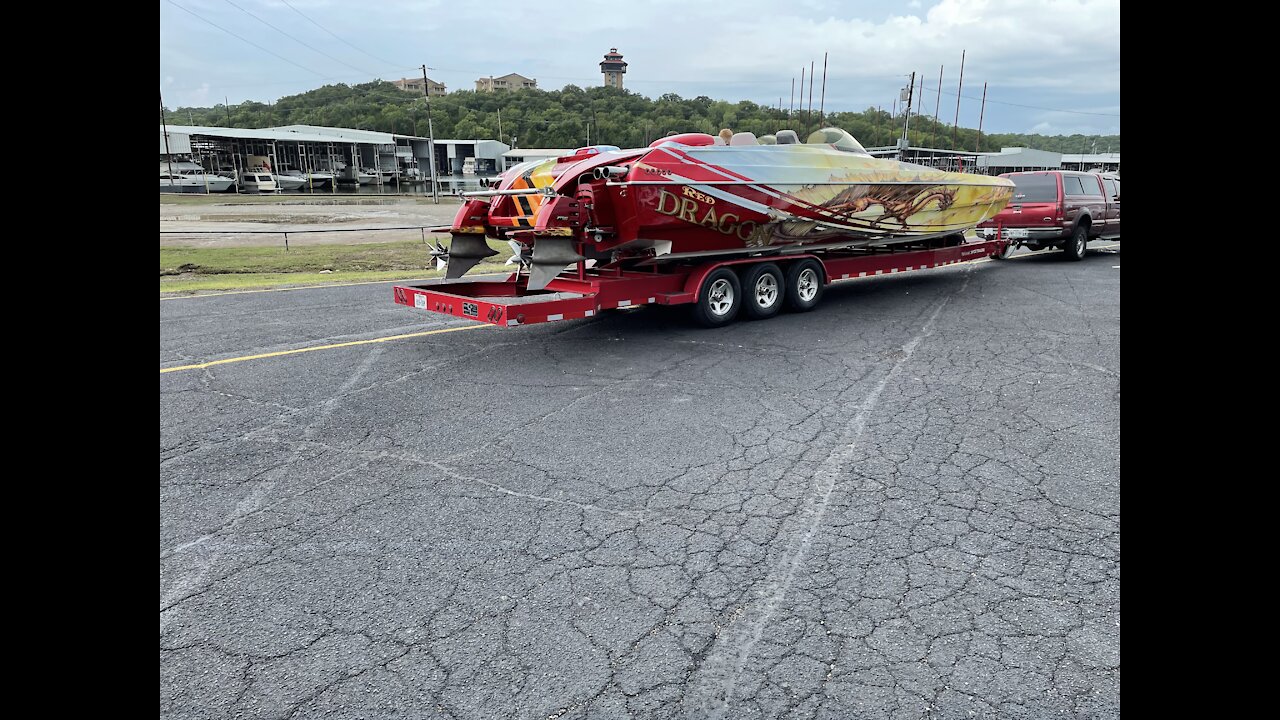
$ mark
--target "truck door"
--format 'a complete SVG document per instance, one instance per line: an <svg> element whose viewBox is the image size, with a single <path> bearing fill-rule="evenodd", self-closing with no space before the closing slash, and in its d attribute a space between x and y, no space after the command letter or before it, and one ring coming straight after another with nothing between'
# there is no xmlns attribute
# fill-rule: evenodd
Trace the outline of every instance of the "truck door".
<svg viewBox="0 0 1280 720"><path fill-rule="evenodd" d="M1114 236L1119 236L1120 232L1120 197L1119 180L1108 178L1102 178L1107 192L1108 210L1108 224L1106 234Z"/></svg>

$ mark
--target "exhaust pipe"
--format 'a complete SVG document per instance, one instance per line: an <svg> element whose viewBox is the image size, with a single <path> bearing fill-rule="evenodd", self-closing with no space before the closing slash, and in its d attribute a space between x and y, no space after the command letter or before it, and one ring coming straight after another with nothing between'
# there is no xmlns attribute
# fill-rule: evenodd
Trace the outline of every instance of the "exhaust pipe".
<svg viewBox="0 0 1280 720"><path fill-rule="evenodd" d="M596 179L614 179L623 177L628 173L628 168L615 166L604 166L593 169L593 177Z"/></svg>

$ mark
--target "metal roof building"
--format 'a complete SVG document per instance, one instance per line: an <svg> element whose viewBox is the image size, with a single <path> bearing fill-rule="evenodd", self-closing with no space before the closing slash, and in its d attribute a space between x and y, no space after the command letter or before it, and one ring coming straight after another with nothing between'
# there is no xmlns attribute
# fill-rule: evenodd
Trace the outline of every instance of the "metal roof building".
<svg viewBox="0 0 1280 720"><path fill-rule="evenodd" d="M1053 170L1060 169L1062 164L1062 155L1058 153L1020 147L1002 148L1000 153L984 153L978 156L977 161L978 168L991 174L1029 170Z"/></svg>
<svg viewBox="0 0 1280 720"><path fill-rule="evenodd" d="M160 155L190 155L212 169L245 167L251 156L272 158L272 164L278 169L304 169L375 168L390 172L406 167L419 167L428 175L433 164L438 176L461 174L465 158L475 157L478 172L499 172L502 168L502 155L510 146L494 140L435 140L434 144L426 137L376 131L308 125L293 125L258 129L171 125L161 128Z"/></svg>
<svg viewBox="0 0 1280 720"><path fill-rule="evenodd" d="M1120 152L1107 153L1062 154L1062 169L1087 171L1101 168L1104 171L1114 171L1120 168Z"/></svg>

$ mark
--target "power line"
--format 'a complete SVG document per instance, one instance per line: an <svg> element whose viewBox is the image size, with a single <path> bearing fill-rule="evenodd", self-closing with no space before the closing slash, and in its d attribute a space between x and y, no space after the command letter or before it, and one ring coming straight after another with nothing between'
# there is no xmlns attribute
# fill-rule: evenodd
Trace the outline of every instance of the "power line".
<svg viewBox="0 0 1280 720"><path fill-rule="evenodd" d="M392 62L371 54L355 46L331 31L300 11L285 0L281 0L281 2L314 25L345 44L361 53L390 66L398 66L398 63Z"/></svg>
<svg viewBox="0 0 1280 720"><path fill-rule="evenodd" d="M352 69L367 74L372 74L367 71L349 64L342 60L312 46L302 41L268 22L240 6L230 0L224 0L229 4L274 30L315 52Z"/></svg>
<svg viewBox="0 0 1280 720"><path fill-rule="evenodd" d="M309 72L324 78L323 74L278 54L241 36L206 19L192 11L170 0L165 1L204 22L262 51Z"/></svg>
<svg viewBox="0 0 1280 720"><path fill-rule="evenodd" d="M1053 108L1007 102L994 100L988 97L985 102L990 103L1055 112L1098 116L1107 117L1121 117L1119 113L1114 114L1110 113L1101 113ZM961 98L975 100L980 100L980 97L960 95ZM932 90L939 90L939 87L929 86L925 86L925 89ZM945 88L941 88L941 92L946 93Z"/></svg>

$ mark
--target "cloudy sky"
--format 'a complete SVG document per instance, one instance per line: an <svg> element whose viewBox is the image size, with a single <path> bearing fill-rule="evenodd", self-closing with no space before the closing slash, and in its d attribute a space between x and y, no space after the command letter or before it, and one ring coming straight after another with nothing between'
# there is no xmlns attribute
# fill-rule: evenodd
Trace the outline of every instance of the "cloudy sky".
<svg viewBox="0 0 1280 720"><path fill-rule="evenodd" d="M962 50L966 52L960 103L960 125L977 127L984 80L988 85L984 132L1119 134L1120 128L1120 0L736 0L732 2L648 0L575 1L439 0L160 0L160 88L167 107L253 100L267 102L323 85L416 76L425 62L431 78L453 89L473 89L477 77L515 72L536 78L542 89L603 84L597 63L611 47L617 47L629 64L624 86L652 98L671 91L683 96L790 105L792 79L816 60L815 109L820 102L823 52L829 53L825 105L828 111L860 111L877 104L888 110L914 70L924 76L924 111L932 115L937 102L939 67L944 68L940 118L954 119Z"/></svg>

